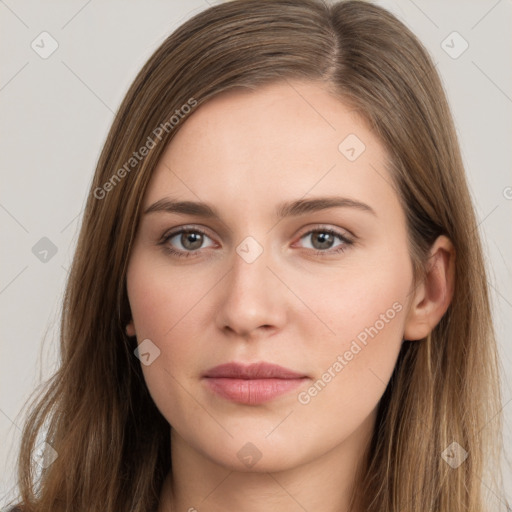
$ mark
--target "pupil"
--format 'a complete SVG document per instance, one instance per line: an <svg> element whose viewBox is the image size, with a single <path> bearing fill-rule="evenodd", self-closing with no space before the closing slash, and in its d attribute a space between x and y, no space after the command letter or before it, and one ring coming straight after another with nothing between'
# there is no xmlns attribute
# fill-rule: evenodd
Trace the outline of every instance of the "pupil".
<svg viewBox="0 0 512 512"><path fill-rule="evenodd" d="M320 241L320 246L322 247L316 247L319 248L329 248L332 242L332 235L329 233L318 233L316 236ZM315 241L315 236L314 238Z"/></svg>
<svg viewBox="0 0 512 512"><path fill-rule="evenodd" d="M202 241L202 234L198 233L190 232L186 233L182 233L182 243L184 247L193 250L201 247Z"/></svg>

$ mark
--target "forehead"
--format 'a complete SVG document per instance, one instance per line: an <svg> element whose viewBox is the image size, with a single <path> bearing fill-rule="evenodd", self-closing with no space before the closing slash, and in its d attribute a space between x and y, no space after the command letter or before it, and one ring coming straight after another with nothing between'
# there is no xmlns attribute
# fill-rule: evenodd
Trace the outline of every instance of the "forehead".
<svg viewBox="0 0 512 512"><path fill-rule="evenodd" d="M235 90L225 91L198 107L181 126L179 131L166 149L154 173L147 194L145 205L161 198L167 193L191 200L201 199L228 206L234 200L242 201L247 205L262 201L277 203L284 198L294 199L306 195L326 195L336 193L370 199L373 189L380 188L380 195L394 194L385 167L386 153L380 142L371 132L355 111L328 92L327 88L318 83L286 81L265 86L255 90ZM387 181L389 191L382 190Z"/></svg>
<svg viewBox="0 0 512 512"><path fill-rule="evenodd" d="M170 146L170 154L178 153L172 147L192 144L205 150L214 149L217 155L231 157L257 153L260 160L270 153L272 157L292 161L296 158L312 155L318 160L319 153L326 151L337 156L339 143L349 134L353 134L377 151L381 148L379 143L367 128L364 121L355 111L328 92L326 85L316 82L283 81L252 90L239 88L222 92L199 107L185 122ZM266 145L262 153L262 142Z"/></svg>

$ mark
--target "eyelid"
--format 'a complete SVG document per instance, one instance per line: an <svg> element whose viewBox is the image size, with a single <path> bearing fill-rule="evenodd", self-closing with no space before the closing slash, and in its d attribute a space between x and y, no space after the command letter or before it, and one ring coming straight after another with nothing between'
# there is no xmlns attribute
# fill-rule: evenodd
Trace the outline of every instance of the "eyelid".
<svg viewBox="0 0 512 512"><path fill-rule="evenodd" d="M160 243L164 243L170 238L187 231L193 231L198 232L206 236L211 239L213 239L211 235L208 233L207 229L199 225L182 225L171 229L167 231L162 235L160 239Z"/></svg>

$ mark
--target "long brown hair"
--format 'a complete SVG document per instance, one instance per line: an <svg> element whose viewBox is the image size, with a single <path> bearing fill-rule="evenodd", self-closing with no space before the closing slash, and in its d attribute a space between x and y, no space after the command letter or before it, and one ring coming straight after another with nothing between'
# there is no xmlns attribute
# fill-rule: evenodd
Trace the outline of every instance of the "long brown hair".
<svg viewBox="0 0 512 512"><path fill-rule="evenodd" d="M360 113L388 151L390 174L407 216L410 252L417 280L423 277L432 243L441 233L450 238L456 250L455 291L449 310L425 340L404 343L394 373L380 403L375 431L356 492L368 512L425 512L482 512L486 510L481 488L492 460L499 464L500 395L496 349L481 242L452 119L440 80L427 52L415 36L388 11L364 1L347 1L331 4L317 0L236 0L209 8L193 17L169 36L144 65L123 100L98 161L65 294L61 327L61 365L42 393L33 402L24 428L19 459L19 501L27 512L120 511L146 512L156 508L164 477L171 468L169 426L152 401L134 351L137 342L124 333L130 314L126 290L126 271L145 190L162 152L193 110L213 96L235 87L255 88L276 81L297 79L321 82ZM59 456L38 475L32 458L39 434L46 429L46 440ZM443 455L454 440L469 455L458 468L452 468ZM143 147L150 149L143 158L132 156Z"/></svg>

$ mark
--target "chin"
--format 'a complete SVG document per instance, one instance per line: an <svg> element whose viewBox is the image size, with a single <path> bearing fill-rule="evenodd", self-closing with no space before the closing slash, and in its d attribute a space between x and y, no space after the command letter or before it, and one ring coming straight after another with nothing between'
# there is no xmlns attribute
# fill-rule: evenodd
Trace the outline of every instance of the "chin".
<svg viewBox="0 0 512 512"><path fill-rule="evenodd" d="M229 443L222 445L217 445L213 453L210 445L206 454L214 463L222 466L231 471L242 472L261 473L285 471L301 464L305 455L303 446L300 447L300 460L298 457L299 453L297 443L290 443L289 438L286 442L279 446L264 440L259 440L260 436L256 436L256 439L251 441L252 437L244 435L230 439Z"/></svg>

